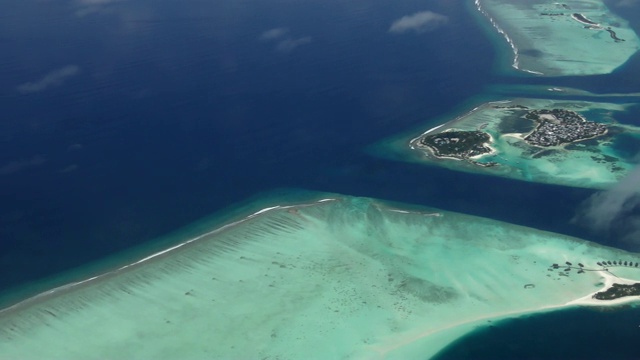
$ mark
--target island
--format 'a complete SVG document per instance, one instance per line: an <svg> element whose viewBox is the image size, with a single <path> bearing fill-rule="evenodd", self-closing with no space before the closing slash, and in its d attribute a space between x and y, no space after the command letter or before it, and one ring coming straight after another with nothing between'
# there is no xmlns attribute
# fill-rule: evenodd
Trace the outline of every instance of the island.
<svg viewBox="0 0 640 360"><path fill-rule="evenodd" d="M613 40L616 42L626 41L624 39L618 38L616 32L612 30L610 26L605 28L601 26L597 23L592 21L587 18L582 14L578 13L574 13L571 17L575 20L583 24L586 24L585 28L595 30L603 30L608 32Z"/></svg>
<svg viewBox="0 0 640 360"><path fill-rule="evenodd" d="M578 13L574 13L570 16L572 16L572 18L581 23L588 25L595 25L595 26L599 25L599 24L590 20L582 14Z"/></svg>
<svg viewBox="0 0 640 360"><path fill-rule="evenodd" d="M593 298L599 300L612 300L630 296L640 296L640 283L628 284L622 284L614 283L611 287L604 291L598 292L592 296Z"/></svg>
<svg viewBox="0 0 640 360"><path fill-rule="evenodd" d="M443 117L432 122L430 130L414 129L382 141L374 149L377 155L399 160L433 164L455 170L487 174L528 181L598 189L608 188L629 174L636 165L635 152L627 150L640 147L640 128L632 123L618 121L618 116L629 118L626 112L636 106L637 98L630 98L628 103L604 102L602 96L594 97L592 101L539 98L519 98L481 103L458 116Z"/></svg>
<svg viewBox="0 0 640 360"><path fill-rule="evenodd" d="M288 359L317 358L396 359L429 358L456 339L497 320L576 306L611 306L638 299L632 296L606 301L593 298L595 292L608 292L610 282L626 283L594 264L602 259L634 259L633 254L586 241L488 219L439 210L340 195L308 193L309 199L279 205L271 200L256 200L245 217L214 225L197 224L198 231L177 232L173 246L101 274L93 274L0 311L0 359L48 358L65 359L112 359L127 353L142 359L209 358L232 359ZM628 266L617 270L633 283L640 282L640 270Z"/></svg>
<svg viewBox="0 0 640 360"><path fill-rule="evenodd" d="M525 106L518 104L514 105L494 105L493 109L526 111L522 118L534 121L537 125L532 131L525 135L521 134L507 134L522 139L528 144L537 147L556 147L576 142L595 138L607 134L607 126L597 122L587 120L575 111L563 109L530 109ZM468 131L451 128L439 132L425 134L412 142L417 148L428 148L436 158L451 158L459 160L467 160L473 164L487 167L486 163L470 160L488 154L492 154L496 152L491 146L493 139L491 134L480 130L487 127L489 123L483 123L475 130ZM491 161L490 166L497 165ZM535 155L540 158L541 152Z"/></svg>
<svg viewBox="0 0 640 360"><path fill-rule="evenodd" d="M543 109L529 111L525 117L538 123L536 129L523 138L526 142L534 146L545 147L557 146L583 140L590 139L603 135L607 133L607 126L593 121L587 121L584 117L573 111L562 109Z"/></svg>
<svg viewBox="0 0 640 360"><path fill-rule="evenodd" d="M492 153L493 149L489 145L491 142L491 136L487 133L480 131L461 131L452 130L432 135L427 135L420 140L420 144L425 146L432 150L435 156L442 158L449 157L461 160L466 160L486 154Z"/></svg>

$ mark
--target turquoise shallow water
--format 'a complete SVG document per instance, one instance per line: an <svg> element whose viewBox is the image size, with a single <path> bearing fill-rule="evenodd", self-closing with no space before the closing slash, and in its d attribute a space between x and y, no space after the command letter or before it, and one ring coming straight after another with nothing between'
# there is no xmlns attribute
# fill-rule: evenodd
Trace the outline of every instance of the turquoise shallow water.
<svg viewBox="0 0 640 360"><path fill-rule="evenodd" d="M181 245L100 276L48 292L0 312L0 358L44 357L65 359L110 358L124 354L157 358L226 358L281 357L287 358L374 357L405 358L409 356L434 354L451 341L490 320L556 308L603 288L603 272L591 271L581 274L548 269L553 262L578 261L595 270L598 259L633 256L629 253L570 238L485 219L431 209L406 209L369 199L329 195L314 203L264 209L245 219L204 234ZM628 269L624 277L640 278L639 269Z"/></svg>

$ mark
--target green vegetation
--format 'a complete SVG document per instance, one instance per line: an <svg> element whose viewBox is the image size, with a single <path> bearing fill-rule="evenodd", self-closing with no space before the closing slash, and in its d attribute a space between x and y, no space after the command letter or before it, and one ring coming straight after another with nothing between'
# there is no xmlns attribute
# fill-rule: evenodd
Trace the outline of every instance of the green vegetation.
<svg viewBox="0 0 640 360"><path fill-rule="evenodd" d="M624 297L631 296L640 296L640 283L636 283L631 285L615 284L610 288L605 291L596 293L593 298L600 300L611 300Z"/></svg>
<svg viewBox="0 0 640 360"><path fill-rule="evenodd" d="M489 134L481 131L448 131L431 135L427 135L420 139L419 144L429 147L437 157L452 157L464 160L492 152L492 150L487 144L491 142L491 138Z"/></svg>

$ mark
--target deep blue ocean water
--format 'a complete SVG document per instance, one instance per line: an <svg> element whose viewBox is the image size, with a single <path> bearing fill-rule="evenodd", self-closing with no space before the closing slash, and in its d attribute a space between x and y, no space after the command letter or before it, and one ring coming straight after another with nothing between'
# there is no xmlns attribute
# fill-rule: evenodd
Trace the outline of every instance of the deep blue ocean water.
<svg viewBox="0 0 640 360"><path fill-rule="evenodd" d="M497 37L487 36L470 1L432 0L329 1L190 0L52 1L26 0L0 3L0 205L0 293L8 294L14 289L143 245L197 220L275 188L293 188L371 197L441 208L585 238L637 251L636 244L622 243L616 237L593 233L570 222L577 208L593 191L501 179L376 158L363 151L371 144L447 113L466 110L464 102L494 84L548 84L552 80L531 78L494 69L500 52L509 48ZM636 57L615 74L599 77L554 79L552 83L594 91L640 92L640 57ZM388 31L393 20L425 9L445 15L449 22L436 30L419 33L392 34ZM624 12L640 31L638 7ZM263 32L280 28L281 37L264 40ZM554 199L553 207L539 199Z"/></svg>
<svg viewBox="0 0 640 360"><path fill-rule="evenodd" d="M0 127L0 153L1 229L0 289L83 264L152 239L255 194L281 186L421 202L434 194L423 188L419 194L393 194L396 182L423 182L405 171L431 174L429 170L370 158L361 151L368 144L455 107L462 100L481 91L490 78L494 55L486 38L479 31L464 3L437 2L303 1L112 1L98 6L74 0L63 2L28 1L3 4L0 84L0 104L5 112ZM450 22L439 32L393 35L387 31L393 20L423 9L447 14ZM21 94L19 86L71 65L78 72L40 90ZM310 42L286 51L278 50L279 41L260 40L261 33L276 28L288 28L284 41L310 38ZM444 179L457 175L434 169Z"/></svg>
<svg viewBox="0 0 640 360"><path fill-rule="evenodd" d="M621 309L594 309L580 308L553 312L545 314L506 320L488 325L468 336L459 340L443 350L432 359L437 360L474 359L519 359L523 360L546 359L583 359L587 360L616 359L639 359L635 348L640 330L640 309L629 307Z"/></svg>

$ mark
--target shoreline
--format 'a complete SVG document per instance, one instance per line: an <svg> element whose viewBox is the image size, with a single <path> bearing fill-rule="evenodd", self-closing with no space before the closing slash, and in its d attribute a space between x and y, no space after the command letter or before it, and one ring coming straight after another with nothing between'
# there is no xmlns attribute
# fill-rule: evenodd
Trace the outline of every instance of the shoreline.
<svg viewBox="0 0 640 360"><path fill-rule="evenodd" d="M611 300L600 300L593 298L594 295L600 292L608 290L614 283L626 285L630 285L640 283L640 281L637 281L625 278L618 277L604 270L599 270L605 282L603 288L585 296L564 304L568 306L574 305L583 306L615 306L633 302L640 300L640 296L627 296Z"/></svg>
<svg viewBox="0 0 640 360"><path fill-rule="evenodd" d="M596 27L599 29L603 29L602 28L599 23L594 22L590 20L585 16L583 14L577 13L572 13L571 18L583 24Z"/></svg>
<svg viewBox="0 0 640 360"><path fill-rule="evenodd" d="M631 285L630 284L640 283L640 280L637 281L625 278L618 277L604 270L597 270L600 276L604 279L604 283L603 287L593 292L581 297L567 302L563 304L558 304L538 307L522 310L498 312L463 320L455 323L447 324L441 327L422 332L399 341L386 347L380 347L374 346L373 349L380 357L385 357L390 353L411 345L422 340L428 340L429 337L462 327L469 326L473 328L487 325L479 323L488 320L499 320L527 315L531 315L551 311L574 307L612 307L640 301L640 295L636 296L627 296L612 300L602 300L594 299L593 295L611 288L614 283ZM444 344L440 343L434 346L440 346L430 355L434 355L457 339L468 334L471 330L465 330L464 334Z"/></svg>

